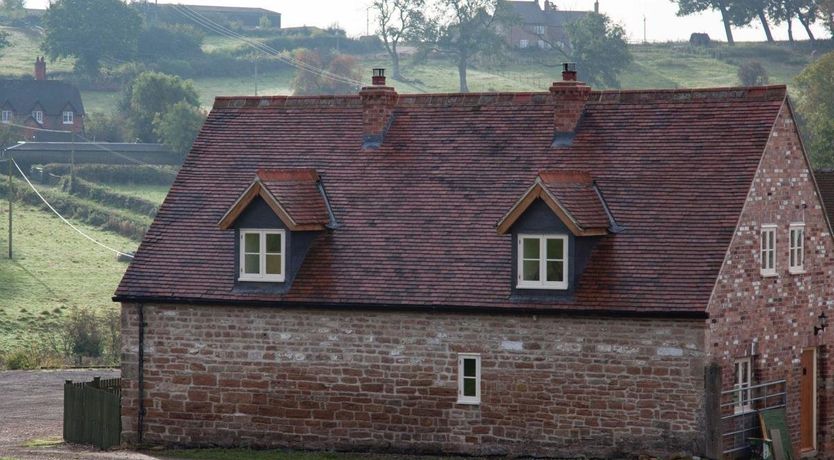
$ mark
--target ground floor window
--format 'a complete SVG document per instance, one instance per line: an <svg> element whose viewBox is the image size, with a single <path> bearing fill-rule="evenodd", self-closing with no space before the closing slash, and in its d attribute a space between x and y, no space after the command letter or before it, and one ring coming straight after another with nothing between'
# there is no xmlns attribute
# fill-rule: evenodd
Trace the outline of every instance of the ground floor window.
<svg viewBox="0 0 834 460"><path fill-rule="evenodd" d="M481 377L480 354L462 353L458 355L458 404L480 404L481 400L481 394L480 390L481 384Z"/></svg>
<svg viewBox="0 0 834 460"><path fill-rule="evenodd" d="M748 357L735 360L734 373L735 406L734 407L735 413L742 413L752 410L752 397L750 388L752 385L752 359Z"/></svg>

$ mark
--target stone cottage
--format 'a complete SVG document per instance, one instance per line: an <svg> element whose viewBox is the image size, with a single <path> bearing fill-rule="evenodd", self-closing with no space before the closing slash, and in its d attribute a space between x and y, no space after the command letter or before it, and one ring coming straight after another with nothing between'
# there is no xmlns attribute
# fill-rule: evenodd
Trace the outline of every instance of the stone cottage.
<svg viewBox="0 0 834 460"><path fill-rule="evenodd" d="M592 91L567 64L562 79L541 93L398 94L377 70L372 84L353 96L219 98L113 299L122 303L123 441L129 445L232 446L597 457L684 452L715 457L743 450L746 437L758 434L748 423L765 404L786 409L791 440L798 453L832 455L831 330L826 330L834 289L831 233L784 86L674 90Z"/></svg>

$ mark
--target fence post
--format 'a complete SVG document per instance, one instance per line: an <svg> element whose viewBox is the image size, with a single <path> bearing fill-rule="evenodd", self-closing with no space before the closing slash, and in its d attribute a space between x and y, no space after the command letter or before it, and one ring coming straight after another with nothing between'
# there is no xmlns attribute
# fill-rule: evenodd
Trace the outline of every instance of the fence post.
<svg viewBox="0 0 834 460"><path fill-rule="evenodd" d="M718 459L722 458L723 452L721 423L721 368L718 364L713 362L708 365L705 370L705 454L707 458L714 459Z"/></svg>
<svg viewBox="0 0 834 460"><path fill-rule="evenodd" d="M93 386L96 388L101 388L100 383L101 378L99 377L94 377L93 380Z"/></svg>

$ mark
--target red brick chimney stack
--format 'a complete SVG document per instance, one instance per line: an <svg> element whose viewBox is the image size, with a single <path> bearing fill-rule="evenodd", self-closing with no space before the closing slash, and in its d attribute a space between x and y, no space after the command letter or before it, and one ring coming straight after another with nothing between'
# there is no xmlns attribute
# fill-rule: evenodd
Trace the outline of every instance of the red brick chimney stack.
<svg viewBox="0 0 834 460"><path fill-rule="evenodd" d="M398 95L393 87L385 86L386 82L384 69L373 69L372 86L363 87L359 93L363 108L363 149L375 149L381 146L385 132L393 120L393 113L398 100Z"/></svg>
<svg viewBox="0 0 834 460"><path fill-rule="evenodd" d="M576 65L572 63L563 63L562 81L554 82L549 90L555 106L554 130L556 139L575 133L578 124L591 91L589 86L582 82L577 81Z"/></svg>
<svg viewBox="0 0 834 460"><path fill-rule="evenodd" d="M35 80L46 80L46 66L44 57L36 57L35 70L34 74Z"/></svg>

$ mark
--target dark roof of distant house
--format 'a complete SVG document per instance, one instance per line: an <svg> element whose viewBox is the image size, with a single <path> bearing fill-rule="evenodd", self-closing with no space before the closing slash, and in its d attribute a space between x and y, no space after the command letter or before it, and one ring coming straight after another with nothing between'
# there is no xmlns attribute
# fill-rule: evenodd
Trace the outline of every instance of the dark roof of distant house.
<svg viewBox="0 0 834 460"><path fill-rule="evenodd" d="M234 14L248 14L271 15L279 15L280 13L270 10L262 8L246 7L221 6L201 5L182 5L186 7L201 13L211 13Z"/></svg>
<svg viewBox="0 0 834 460"><path fill-rule="evenodd" d="M0 81L0 106L5 107L9 104L16 113L27 113L34 109L36 105L40 105L45 113L51 115L59 115L69 103L77 113L84 114L84 108L78 88L68 83L56 80L13 80L5 79Z"/></svg>
<svg viewBox="0 0 834 460"><path fill-rule="evenodd" d="M830 223L834 224L834 169L819 169L814 172L815 179L817 183L820 194Z"/></svg>
<svg viewBox="0 0 834 460"><path fill-rule="evenodd" d="M363 110L358 96L218 98L168 196L116 292L117 301L234 303L280 305L402 306L655 313L703 315L772 127L786 100L785 86L754 88L592 92L571 145L553 146L555 108L547 93L509 93L400 95L382 146L377 150L363 151ZM583 170L593 178L621 231L599 237L573 297L564 301L512 294L512 237L498 234L496 225L543 171ZM339 227L318 237L287 294L235 290L235 235L216 225L261 169L314 168L322 179Z"/></svg>
<svg viewBox="0 0 834 460"><path fill-rule="evenodd" d="M575 22L590 13L589 11L551 10L546 10L542 8L538 0L521 0L517 1L509 1L505 3L510 6L520 22L527 25L542 25L561 26L567 23Z"/></svg>

